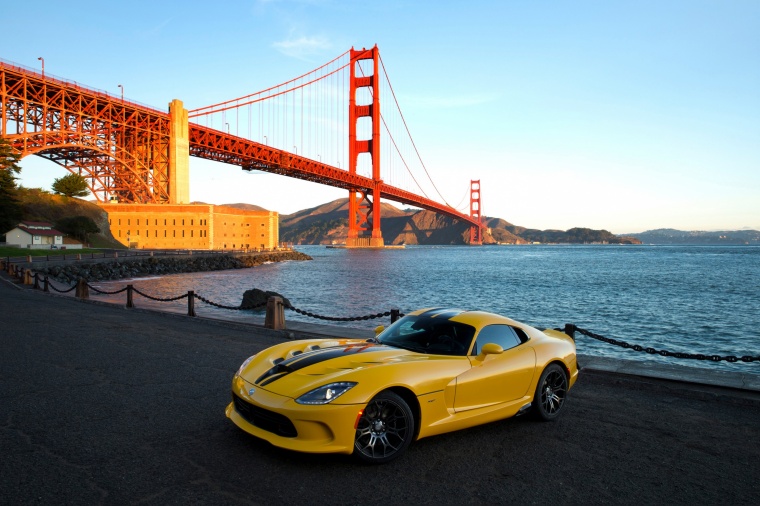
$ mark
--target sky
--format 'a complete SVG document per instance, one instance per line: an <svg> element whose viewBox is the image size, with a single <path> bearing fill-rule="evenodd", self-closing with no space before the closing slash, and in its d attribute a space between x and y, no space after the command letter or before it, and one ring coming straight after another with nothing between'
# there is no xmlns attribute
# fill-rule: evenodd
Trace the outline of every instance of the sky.
<svg viewBox="0 0 760 506"><path fill-rule="evenodd" d="M346 1L341 0L161 1L57 1L13 2L2 0L3 28L0 37L0 59L38 70L43 56L46 73L117 95L123 86L125 98L164 110L175 97L191 109L262 90L310 71L350 49L377 45L397 98L425 164L441 193L451 203L460 201L473 178L481 181L482 214L528 228L565 230L574 227L603 228L619 235L666 227L687 230L760 229L760 2L756 0L514 0L426 1L422 0ZM248 174L233 166L190 158L190 200L218 204L244 202L286 214L348 196L347 191L273 174ZM33 156L22 159L21 185L48 188L67 171L49 161Z"/></svg>

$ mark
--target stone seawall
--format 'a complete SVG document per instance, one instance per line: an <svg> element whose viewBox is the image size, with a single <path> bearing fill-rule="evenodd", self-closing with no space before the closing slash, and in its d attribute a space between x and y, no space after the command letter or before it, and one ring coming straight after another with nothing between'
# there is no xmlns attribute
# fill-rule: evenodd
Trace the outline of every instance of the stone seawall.
<svg viewBox="0 0 760 506"><path fill-rule="evenodd" d="M153 257L93 262L79 261L64 265L55 265L43 267L33 266L34 271L42 275L48 275L51 279L64 283L71 284L81 278L91 281L100 281L149 276L248 268L270 262L311 260L311 256L295 251L277 251L279 252L224 254L218 254L203 256L193 255L174 257Z"/></svg>

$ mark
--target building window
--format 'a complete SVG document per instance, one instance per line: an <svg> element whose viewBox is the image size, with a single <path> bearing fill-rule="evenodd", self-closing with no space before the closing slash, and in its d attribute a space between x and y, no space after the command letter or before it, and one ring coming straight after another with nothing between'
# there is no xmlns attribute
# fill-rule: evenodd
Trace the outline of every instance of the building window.
<svg viewBox="0 0 760 506"><path fill-rule="evenodd" d="M173 230L173 237L176 237L176 230Z"/></svg>
<svg viewBox="0 0 760 506"><path fill-rule="evenodd" d="M194 221L192 218L191 221L191 227L194 223Z"/></svg>
<svg viewBox="0 0 760 506"><path fill-rule="evenodd" d="M186 231L182 230L182 235L183 239L185 236L185 232Z"/></svg>
<svg viewBox="0 0 760 506"><path fill-rule="evenodd" d="M191 238L194 237L193 231L191 229L190 233L191 231Z"/></svg>
<svg viewBox="0 0 760 506"><path fill-rule="evenodd" d="M168 225L167 224L167 220L165 218L164 220L164 226Z"/></svg>
<svg viewBox="0 0 760 506"><path fill-rule="evenodd" d="M126 224L130 225L131 223L131 219L128 219L128 223Z"/></svg>
<svg viewBox="0 0 760 506"><path fill-rule="evenodd" d="M185 221L183 218L182 220L182 224L184 227L185 223Z"/></svg>

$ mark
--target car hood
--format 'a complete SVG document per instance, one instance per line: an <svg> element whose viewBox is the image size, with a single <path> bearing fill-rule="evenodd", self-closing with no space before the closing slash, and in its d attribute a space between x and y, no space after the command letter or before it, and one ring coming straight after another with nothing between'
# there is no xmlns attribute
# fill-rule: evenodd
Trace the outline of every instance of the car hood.
<svg viewBox="0 0 760 506"><path fill-rule="evenodd" d="M402 371L406 369L405 365L428 363L440 372L448 368L441 366L446 362L450 363L467 361L466 357L452 357L422 354L389 346L361 341L354 343L315 349L292 355L292 350L280 350L279 357L270 355L259 360L255 360L240 374L246 381L266 390L282 395L295 398L313 389L334 381L356 381L365 380L369 377L382 378L386 381L397 375L385 370L390 366ZM375 374L378 367L385 369L380 375ZM414 366L415 371L428 368Z"/></svg>

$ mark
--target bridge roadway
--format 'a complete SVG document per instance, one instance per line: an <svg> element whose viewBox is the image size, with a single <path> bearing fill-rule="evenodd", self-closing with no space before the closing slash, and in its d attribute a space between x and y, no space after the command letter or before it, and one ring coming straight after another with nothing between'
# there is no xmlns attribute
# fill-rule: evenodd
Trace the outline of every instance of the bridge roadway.
<svg viewBox="0 0 760 506"><path fill-rule="evenodd" d="M0 369L1 423L0 496L5 504L400 504L548 503L581 504L755 504L760 490L760 400L757 376L744 375L745 388L729 388L652 378L661 374L679 377L679 367L642 370L642 377L629 362L628 374L604 372L613 364L596 367L590 359L568 401L566 412L557 422L546 424L519 418L418 441L402 459L384 466L362 466L345 456L299 454L276 449L241 432L223 417L232 373L248 355L283 338L258 326L132 309L18 288L5 277L0 280ZM710 382L733 376L701 371L695 377Z"/></svg>

